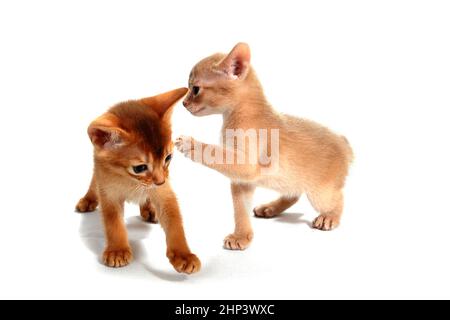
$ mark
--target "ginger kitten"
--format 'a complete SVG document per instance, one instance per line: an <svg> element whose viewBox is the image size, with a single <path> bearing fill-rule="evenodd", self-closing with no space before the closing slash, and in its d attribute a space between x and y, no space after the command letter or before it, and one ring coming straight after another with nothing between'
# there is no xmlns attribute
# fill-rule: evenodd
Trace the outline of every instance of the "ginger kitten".
<svg viewBox="0 0 450 320"><path fill-rule="evenodd" d="M132 252L128 239L123 217L124 201L139 203L142 218L150 222L160 222L166 234L167 248L167 257L178 272L190 274L199 271L201 266L199 259L191 252L186 241L179 208L176 197L168 180L168 168L172 157L171 126L170 119L174 104L186 94L188 88L181 88L157 96L118 104L90 124L88 134L94 146L94 172L88 192L77 204L76 209L80 212L94 211L99 203L102 211L106 240L106 246L103 256L104 263L111 267L124 267L132 261Z"/></svg>
<svg viewBox="0 0 450 320"><path fill-rule="evenodd" d="M249 217L249 208L255 188L259 186L273 189L280 193L281 198L254 208L254 214L258 217L268 218L277 216L297 202L301 194L305 193L313 206L320 214L313 222L314 227L321 230L331 230L338 226L343 209L343 188L353 156L351 148L345 138L314 122L278 113L272 107L265 98L262 87L250 63L250 50L248 44L238 43L228 55L215 54L201 61L193 68L189 78L189 93L182 104L195 116L204 116L212 114L223 114L222 141L221 146L208 145L197 141L190 137L179 137L176 143L177 148L189 158L223 174L231 179L231 191L234 205L235 231L224 239L225 248L235 250L245 250L252 241L253 233ZM256 151L257 161L251 161L249 142L253 132L258 144ZM271 132L272 140L264 144L261 132ZM244 132L243 143L236 142L239 129L241 137ZM235 132L230 141L228 132ZM271 163L266 162L268 158L276 159ZM235 161L240 157L246 160L239 162Z"/></svg>

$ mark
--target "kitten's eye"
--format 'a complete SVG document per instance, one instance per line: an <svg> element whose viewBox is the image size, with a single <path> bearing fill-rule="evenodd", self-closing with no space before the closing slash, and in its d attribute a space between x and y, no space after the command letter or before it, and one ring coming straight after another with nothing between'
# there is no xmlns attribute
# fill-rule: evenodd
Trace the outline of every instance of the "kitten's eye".
<svg viewBox="0 0 450 320"><path fill-rule="evenodd" d="M174 155L170 154L166 157L165 162L166 163L167 163L171 161L173 156Z"/></svg>
<svg viewBox="0 0 450 320"><path fill-rule="evenodd" d="M194 95L196 96L198 95L200 91L200 87L198 86L193 86L192 90Z"/></svg>
<svg viewBox="0 0 450 320"><path fill-rule="evenodd" d="M148 166L144 164L143 165L133 166L133 169L134 173L139 174L144 172L148 170Z"/></svg>

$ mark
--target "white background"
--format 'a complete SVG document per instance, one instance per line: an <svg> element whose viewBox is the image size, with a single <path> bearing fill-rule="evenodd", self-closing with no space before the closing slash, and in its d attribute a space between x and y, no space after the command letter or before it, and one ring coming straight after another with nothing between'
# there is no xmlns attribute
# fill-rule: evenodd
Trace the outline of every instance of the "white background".
<svg viewBox="0 0 450 320"><path fill-rule="evenodd" d="M450 7L447 1L225 1L0 1L0 85L1 145L0 298L92 298L185 299L210 298L240 299L359 298L450 298L450 254L449 165L450 51ZM327 234L308 227L316 214L305 199L280 218L270 221L253 219L256 240L246 252L223 251L222 240L233 228L231 201L227 179L176 154L171 170L173 185L180 199L189 244L204 262L202 272L190 277L177 274L165 257L164 235L159 225L147 225L139 221L137 207L127 205L126 216L137 261L122 270L107 269L98 262L104 241L98 213L81 215L74 212L75 203L86 191L92 169L92 149L85 130L90 122L117 101L148 96L185 85L191 67L201 58L219 51L229 51L237 41L247 41L252 49L253 61L270 101L280 111L316 120L349 137L357 157L346 188L346 206L341 228ZM179 104L174 114L174 132L210 142L219 140L220 117L194 118ZM258 191L254 204L260 204L276 196L270 192Z"/></svg>

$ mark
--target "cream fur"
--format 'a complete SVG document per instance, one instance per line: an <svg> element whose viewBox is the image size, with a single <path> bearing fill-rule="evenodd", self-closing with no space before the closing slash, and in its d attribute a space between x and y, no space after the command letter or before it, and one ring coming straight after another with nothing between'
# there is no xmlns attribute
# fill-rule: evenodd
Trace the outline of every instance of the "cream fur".
<svg viewBox="0 0 450 320"><path fill-rule="evenodd" d="M200 116L219 113L223 114L222 136L225 140L225 130L230 129L279 129L279 168L268 174L262 171L267 168L258 163L231 164L201 163L223 174L231 179L231 188L235 213L235 232L225 238L225 247L229 249L244 249L248 247L253 237L253 233L249 217L249 205L256 187L270 188L280 193L279 199L253 209L257 217L274 217L296 203L302 193L306 194L312 205L320 214L313 223L314 227L323 230L330 230L338 226L343 210L343 189L353 155L352 150L346 138L336 134L324 126L311 121L279 113L275 111L265 98L262 87L250 65L250 50L246 44L240 43L228 55L216 54L201 61L194 67L189 80L190 91L184 102L185 107L195 115ZM187 156L194 160L188 141L196 141L190 137L180 137L176 143L177 148ZM222 145L221 149L216 147L217 152L237 154L243 152L248 156L248 150ZM193 92L193 86L201 87L197 96ZM203 148L212 147L199 142Z"/></svg>

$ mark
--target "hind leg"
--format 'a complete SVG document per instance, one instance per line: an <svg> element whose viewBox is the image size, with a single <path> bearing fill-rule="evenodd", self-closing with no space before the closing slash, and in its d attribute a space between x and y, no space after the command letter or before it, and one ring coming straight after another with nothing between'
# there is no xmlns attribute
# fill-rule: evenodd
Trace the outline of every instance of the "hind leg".
<svg viewBox="0 0 450 320"><path fill-rule="evenodd" d="M313 227L320 230L325 231L330 231L334 229L339 225L343 209L343 197L342 190L331 189L325 190L318 192L308 193L308 198L313 206L320 214L313 222Z"/></svg>
<svg viewBox="0 0 450 320"><path fill-rule="evenodd" d="M140 213L143 220L147 222L156 224L158 221L155 208L152 204L150 200L151 199L147 199L145 203L140 205Z"/></svg>
<svg viewBox="0 0 450 320"><path fill-rule="evenodd" d="M265 218L271 218L279 215L296 203L299 199L298 195L297 197L291 197L282 196L276 200L271 202L257 207L253 210L256 217Z"/></svg>
<svg viewBox="0 0 450 320"><path fill-rule="evenodd" d="M98 206L99 202L98 203L97 186L95 176L94 174L91 180L90 186L87 192L84 197L80 199L76 206L76 211L80 212L82 213L95 211Z"/></svg>

